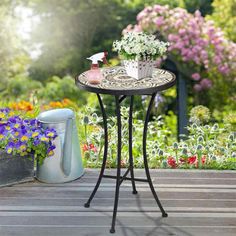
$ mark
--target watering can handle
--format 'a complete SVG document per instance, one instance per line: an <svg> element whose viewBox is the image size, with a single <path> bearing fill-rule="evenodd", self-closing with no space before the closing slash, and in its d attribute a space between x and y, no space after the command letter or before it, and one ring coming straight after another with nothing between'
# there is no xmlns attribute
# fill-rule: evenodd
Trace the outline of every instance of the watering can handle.
<svg viewBox="0 0 236 236"><path fill-rule="evenodd" d="M71 168L72 152L72 137L73 125L73 121L71 118L67 120L66 124L66 128L64 142L63 150L62 165L62 169L65 175L68 176L69 176L71 172Z"/></svg>

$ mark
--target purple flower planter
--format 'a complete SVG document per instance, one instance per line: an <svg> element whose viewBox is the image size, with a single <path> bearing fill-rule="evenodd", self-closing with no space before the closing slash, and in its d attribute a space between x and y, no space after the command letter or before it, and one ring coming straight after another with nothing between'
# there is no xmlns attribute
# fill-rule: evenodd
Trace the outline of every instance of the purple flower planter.
<svg viewBox="0 0 236 236"><path fill-rule="evenodd" d="M24 182L33 181L34 179L34 161L32 157L26 156L22 157L18 155L9 155L4 152L4 151L0 150L0 187Z"/></svg>

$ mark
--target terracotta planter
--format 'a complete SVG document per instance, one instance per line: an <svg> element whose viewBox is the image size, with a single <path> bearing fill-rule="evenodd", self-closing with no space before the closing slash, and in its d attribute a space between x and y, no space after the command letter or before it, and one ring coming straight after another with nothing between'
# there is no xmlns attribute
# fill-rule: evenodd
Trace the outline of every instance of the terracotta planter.
<svg viewBox="0 0 236 236"><path fill-rule="evenodd" d="M148 77L151 77L152 75L153 70L154 66L154 61L152 60L141 61L135 60L124 60L124 66L127 73L127 75L136 79L140 79Z"/></svg>
<svg viewBox="0 0 236 236"><path fill-rule="evenodd" d="M6 152L0 150L0 187L29 181L33 181L34 179L34 161L32 157L26 156L22 157L18 155L9 155L5 153Z"/></svg>

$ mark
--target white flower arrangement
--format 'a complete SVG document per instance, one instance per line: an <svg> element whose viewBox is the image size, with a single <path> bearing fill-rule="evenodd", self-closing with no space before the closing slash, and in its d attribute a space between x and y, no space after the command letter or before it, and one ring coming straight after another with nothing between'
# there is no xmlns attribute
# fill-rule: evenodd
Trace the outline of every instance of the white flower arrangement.
<svg viewBox="0 0 236 236"><path fill-rule="evenodd" d="M168 42L164 42L157 39L156 39L155 35L149 35L142 32L129 32L122 37L120 41L114 41L113 44L113 50L118 52L118 53L123 59L130 60L154 60L161 56L163 56L166 52L169 45L169 43Z"/></svg>

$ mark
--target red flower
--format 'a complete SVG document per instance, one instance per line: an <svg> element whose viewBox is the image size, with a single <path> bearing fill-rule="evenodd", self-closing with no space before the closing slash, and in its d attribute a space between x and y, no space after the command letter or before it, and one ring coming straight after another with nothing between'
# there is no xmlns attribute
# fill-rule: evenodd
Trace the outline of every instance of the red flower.
<svg viewBox="0 0 236 236"><path fill-rule="evenodd" d="M176 168L177 166L176 161L173 157L169 156L171 157L168 157L167 161L168 165L172 168Z"/></svg>
<svg viewBox="0 0 236 236"><path fill-rule="evenodd" d="M89 150L88 145L86 144L84 144L82 148L83 152L85 152Z"/></svg>
<svg viewBox="0 0 236 236"><path fill-rule="evenodd" d="M197 156L190 156L192 157L188 157L188 164L194 165L192 164L194 164L197 169L198 167L198 160ZM206 160L206 156L202 156L201 159L201 163L204 164L205 164Z"/></svg>
<svg viewBox="0 0 236 236"><path fill-rule="evenodd" d="M192 165L193 163L194 165L197 161L197 157L195 156L190 156L192 157L188 157L187 163Z"/></svg>
<svg viewBox="0 0 236 236"><path fill-rule="evenodd" d="M201 160L203 165L204 163L205 165L206 160L206 156L202 156Z"/></svg>
<svg viewBox="0 0 236 236"><path fill-rule="evenodd" d="M94 144L88 144L90 145L84 144L82 148L83 152L90 151L97 152L97 149Z"/></svg>

